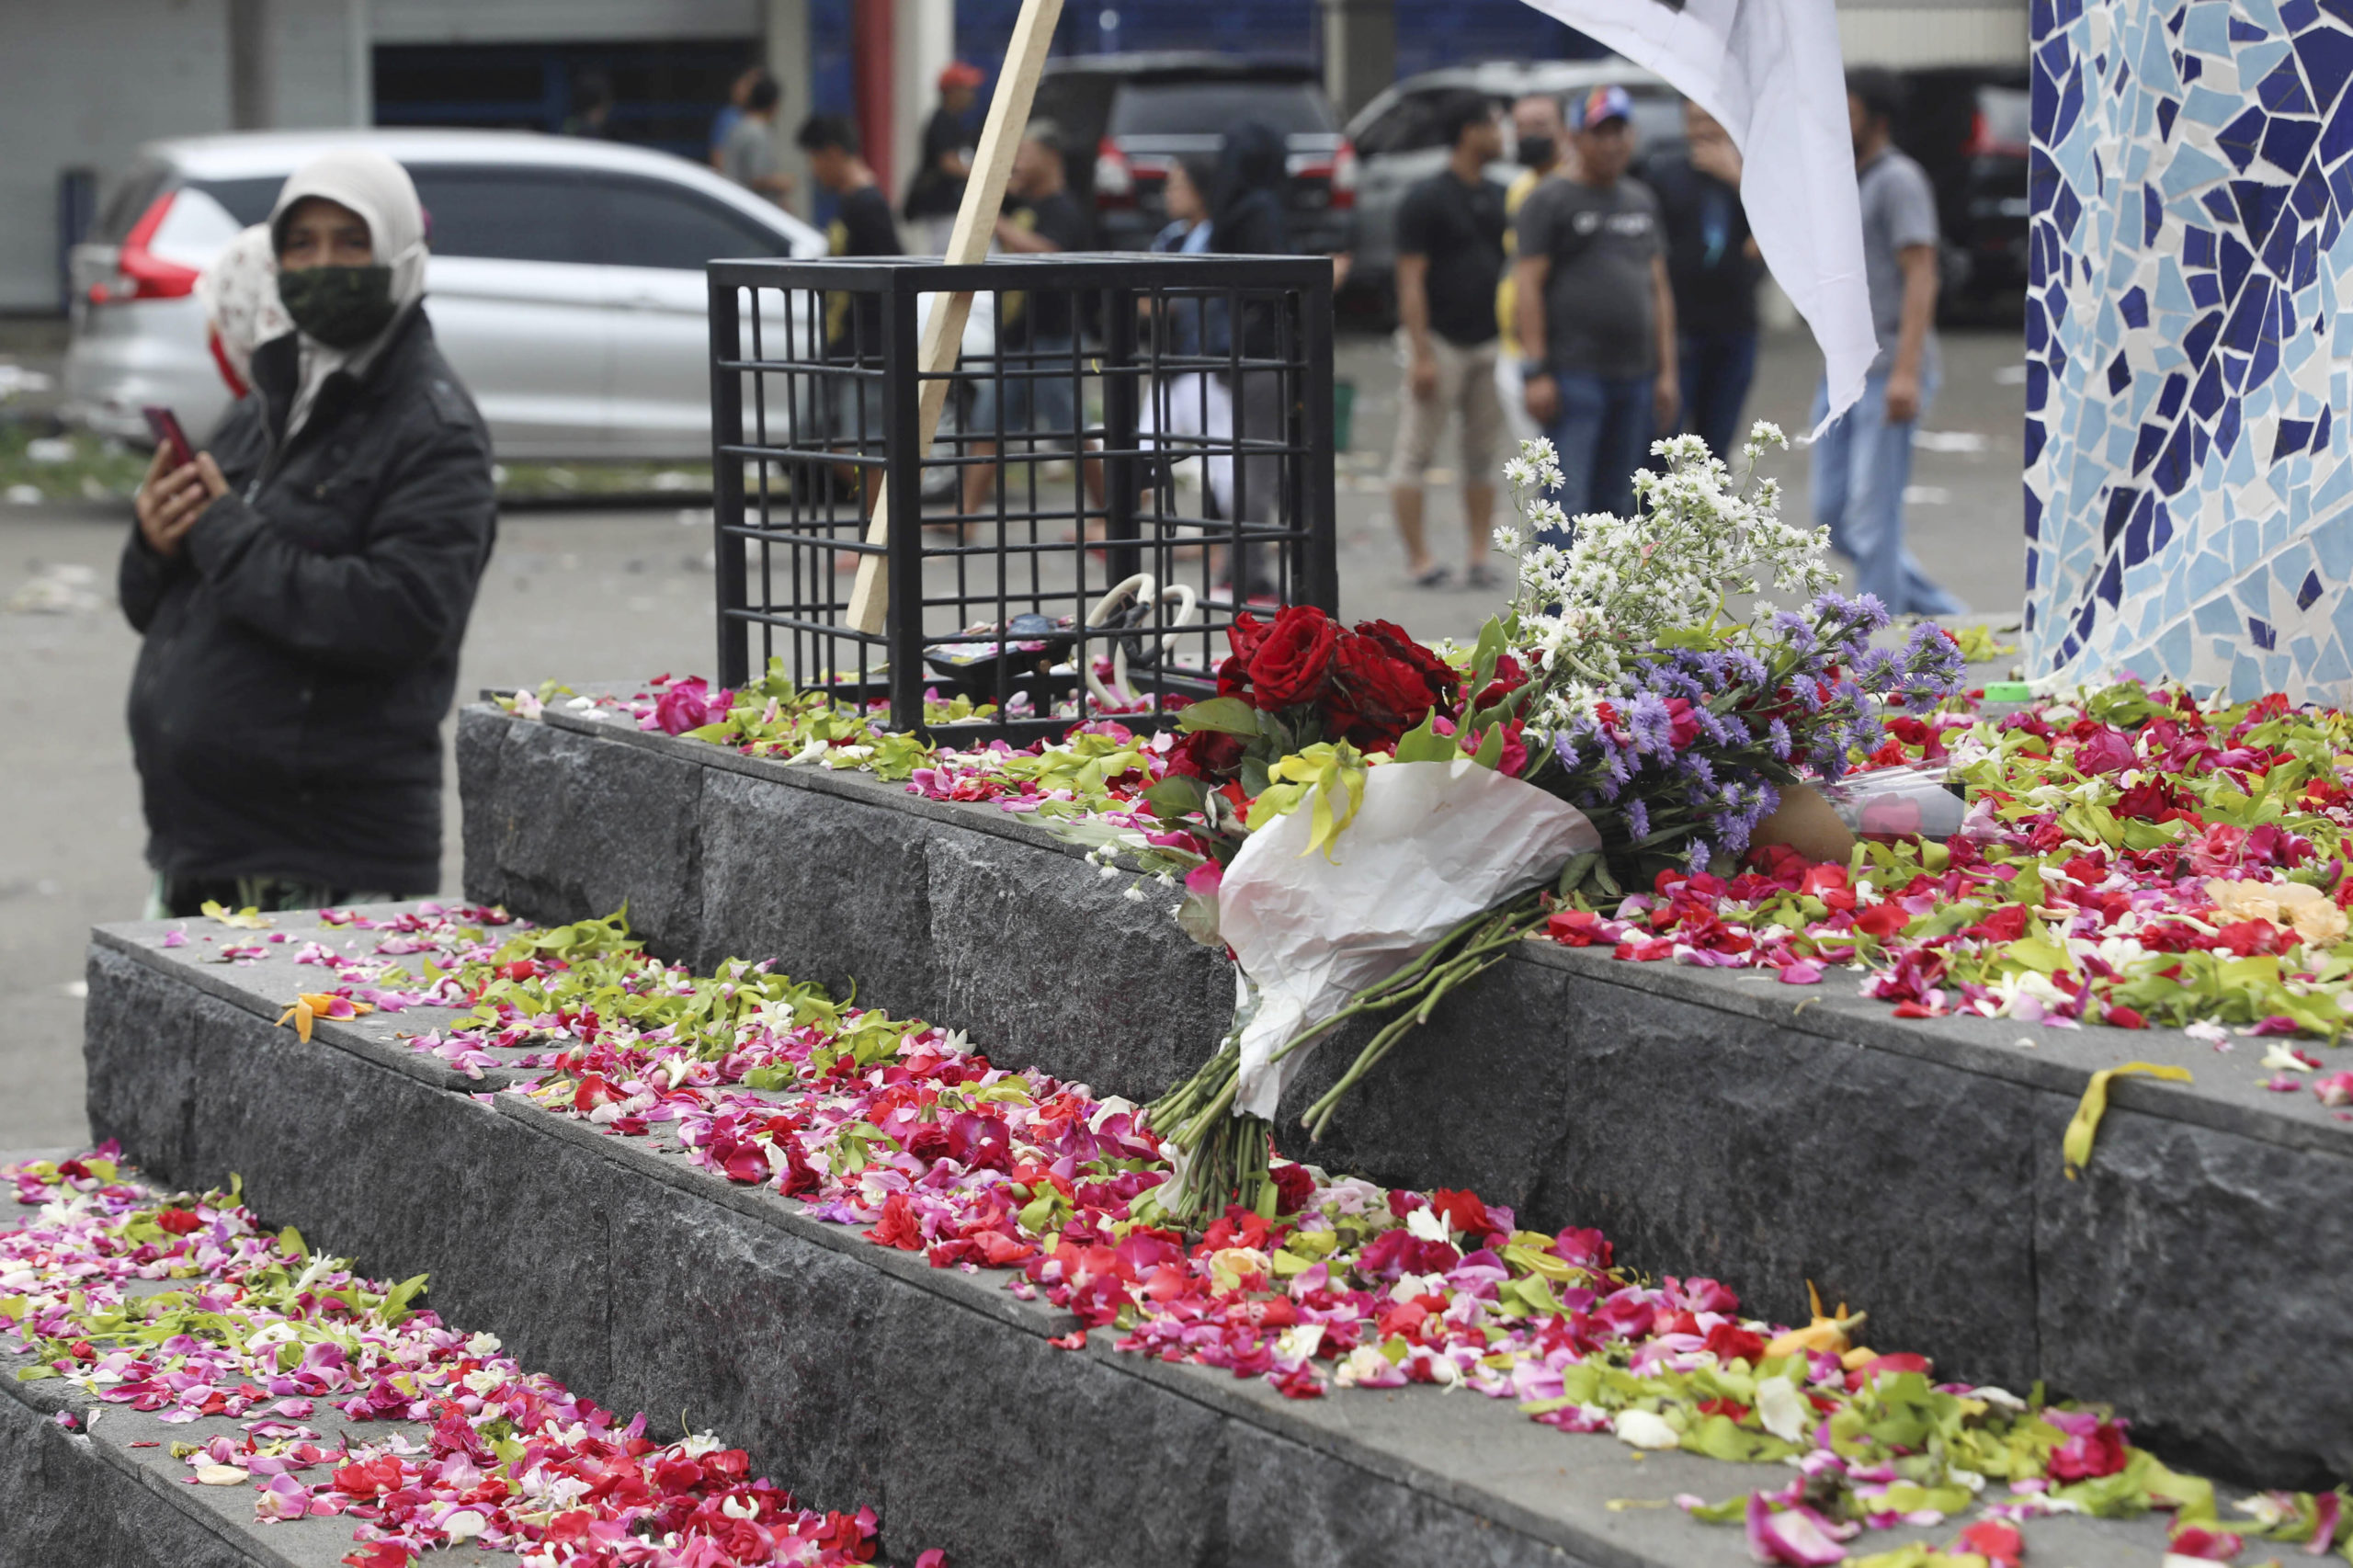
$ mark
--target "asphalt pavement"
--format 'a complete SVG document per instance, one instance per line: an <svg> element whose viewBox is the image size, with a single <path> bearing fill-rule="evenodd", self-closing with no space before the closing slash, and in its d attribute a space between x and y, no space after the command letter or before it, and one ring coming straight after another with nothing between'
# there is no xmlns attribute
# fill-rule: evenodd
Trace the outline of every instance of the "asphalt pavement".
<svg viewBox="0 0 2353 1568"><path fill-rule="evenodd" d="M123 699L138 642L111 601L112 567L130 521L120 504L0 505L0 665L16 673L0 692L0 724L12 738L0 761L0 1148L72 1145L85 1137L80 1048L84 949L90 924L138 917L148 888L138 786L123 726ZM712 668L709 510L672 502L632 509L509 512L477 603L462 659L460 692L547 679L633 679ZM2021 596L2022 350L2016 334L1948 335L1945 387L1927 420L1910 498L1911 541L1925 568L2000 626L2013 621ZM1395 424L1395 371L1385 339L1344 338L1336 372L1357 386L1353 449L1341 457L1339 544L1344 613L1389 618L1425 638L1469 635L1495 606L1495 595L1413 587L1390 518L1385 471ZM1750 414L1802 433L1820 361L1802 332L1768 337ZM1453 476L1441 471L1431 486L1431 536L1457 556L1461 525ZM1791 452L1768 467L1784 482L1790 509L1802 516L1808 497L1803 454ZM454 892L459 872L454 779L445 827L444 891Z"/></svg>

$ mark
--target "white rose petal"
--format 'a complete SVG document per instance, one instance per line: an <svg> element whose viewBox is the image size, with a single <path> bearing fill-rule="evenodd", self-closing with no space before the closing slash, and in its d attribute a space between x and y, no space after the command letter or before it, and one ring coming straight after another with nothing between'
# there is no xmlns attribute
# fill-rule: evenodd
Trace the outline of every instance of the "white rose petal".
<svg viewBox="0 0 2353 1568"><path fill-rule="evenodd" d="M1406 1228L1411 1235L1425 1242L1444 1243L1448 1241L1448 1225L1433 1208L1425 1206L1410 1210L1406 1217Z"/></svg>
<svg viewBox="0 0 2353 1568"><path fill-rule="evenodd" d="M1662 1416L1648 1411L1631 1409L1617 1414L1612 1424L1613 1434L1622 1442L1639 1449L1667 1449L1680 1447L1680 1436Z"/></svg>
<svg viewBox="0 0 2353 1568"><path fill-rule="evenodd" d="M1788 1442L1799 1442L1807 1427L1811 1408L1787 1376L1775 1376L1759 1381L1756 1388L1755 1408L1761 1425L1771 1434Z"/></svg>

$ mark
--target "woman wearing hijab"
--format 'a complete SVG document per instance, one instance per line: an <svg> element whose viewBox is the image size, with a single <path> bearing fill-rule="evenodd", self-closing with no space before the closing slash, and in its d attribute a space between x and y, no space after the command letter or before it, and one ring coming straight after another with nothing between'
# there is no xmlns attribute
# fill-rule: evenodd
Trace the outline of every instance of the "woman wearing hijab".
<svg viewBox="0 0 2353 1568"><path fill-rule="evenodd" d="M438 351L421 305L426 252L424 214L406 172L380 152L346 148L320 156L288 179L269 219L279 301L294 328L252 349L249 393L236 404L209 449L177 469L160 449L135 502L138 524L121 556L119 597L143 640L128 703L156 881L151 917L195 915L208 900L233 907L299 908L421 895L439 886L442 720L453 698L459 646L495 532L490 440L473 403Z"/></svg>
<svg viewBox="0 0 2353 1568"><path fill-rule="evenodd" d="M1260 121L1243 121L1223 138L1211 203L1211 252L1228 255L1281 255L1289 252L1285 210L1288 146L1284 135ZM1286 376L1277 370L1227 372L1239 415L1239 437L1251 442L1281 442L1286 436ZM1280 494L1284 460L1271 452L1242 457L1238 482L1227 516L1268 526L1285 519ZM1269 302L1245 302L1241 309L1240 354L1245 358L1273 358L1282 347L1275 306ZM1241 551L1233 595L1242 600L1267 585L1259 581L1261 549ZM1213 303L1205 324L1210 354L1227 354L1233 339L1222 301Z"/></svg>
<svg viewBox="0 0 2353 1568"><path fill-rule="evenodd" d="M270 226L263 222L244 230L199 273L194 290L206 313L209 348L233 398L242 398L249 392L252 351L260 344L294 329L278 299L277 267Z"/></svg>

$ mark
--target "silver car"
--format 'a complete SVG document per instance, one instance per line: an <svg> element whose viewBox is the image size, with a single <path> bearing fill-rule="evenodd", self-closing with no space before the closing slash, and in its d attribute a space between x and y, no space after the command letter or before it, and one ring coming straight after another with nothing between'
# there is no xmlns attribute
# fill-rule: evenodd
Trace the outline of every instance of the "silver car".
<svg viewBox="0 0 2353 1568"><path fill-rule="evenodd" d="M1684 140L1679 95L1654 73L1614 57L1597 61L1499 61L1439 68L1399 81L1374 97L1350 122L1346 132L1357 153L1357 229L1349 284L1387 292L1392 285L1395 257L1395 217L1406 189L1445 168L1449 150L1440 143L1437 116L1443 98L1459 90L1479 91L1503 109L1523 96L1542 93L1562 97L1607 83L1624 86L1633 100L1638 157ZM1506 120L1506 160L1490 168L1490 176L1506 183L1518 171L1511 128Z"/></svg>
<svg viewBox="0 0 2353 1568"><path fill-rule="evenodd" d="M501 458L517 460L597 458L668 460L709 456L711 436L705 262L721 257L824 256L825 236L789 213L682 158L607 142L514 132L390 131L243 134L153 142L108 196L90 241L74 249L71 339L63 368L64 418L96 432L147 442L142 405L169 405L199 440L225 414L231 393L209 350L204 316L193 291L198 270L246 225L264 221L286 176L318 152L357 142L380 148L402 163L415 180L430 224L426 307L441 347L475 396Z"/></svg>

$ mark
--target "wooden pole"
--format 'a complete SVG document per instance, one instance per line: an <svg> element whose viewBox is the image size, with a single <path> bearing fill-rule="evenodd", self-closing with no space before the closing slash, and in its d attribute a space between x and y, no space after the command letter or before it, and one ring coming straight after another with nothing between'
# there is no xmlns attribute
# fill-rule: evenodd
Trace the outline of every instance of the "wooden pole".
<svg viewBox="0 0 2353 1568"><path fill-rule="evenodd" d="M1062 0L1023 0L944 258L949 265L975 266L986 260L1001 210L1014 156L1029 117L1036 87L1062 8ZM937 297L919 347L920 371L926 377L943 377L957 362L973 296L967 292ZM883 631L887 611L888 557L871 552L861 556L847 608L847 622L856 631L870 634ZM921 448L926 452L936 437L949 384L945 379L926 379L921 384L917 425ZM875 507L866 536L869 545L886 545L892 527L888 493Z"/></svg>

